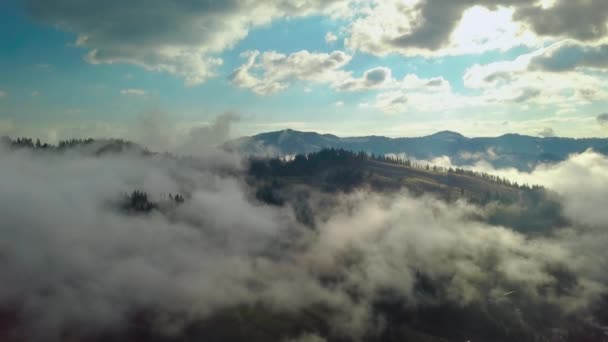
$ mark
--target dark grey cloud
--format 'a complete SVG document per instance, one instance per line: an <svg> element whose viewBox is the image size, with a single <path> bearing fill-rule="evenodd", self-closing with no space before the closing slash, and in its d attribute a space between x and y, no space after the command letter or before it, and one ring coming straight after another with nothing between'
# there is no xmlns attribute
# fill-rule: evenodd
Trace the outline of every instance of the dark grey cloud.
<svg viewBox="0 0 608 342"><path fill-rule="evenodd" d="M336 84L336 88L341 91L355 91L373 89L379 88L389 83L392 79L392 73L391 69L384 67L375 67L364 72L362 77L355 78L348 74L344 75L345 80L339 80Z"/></svg>
<svg viewBox="0 0 608 342"><path fill-rule="evenodd" d="M467 8L467 4L458 1L442 2L440 1L426 0L417 5L416 10L420 10L422 18L420 22L413 32L395 38L389 41L391 45L403 47L418 47L432 50L436 50L444 46L448 41L451 33L461 19L463 11Z"/></svg>
<svg viewBox="0 0 608 342"><path fill-rule="evenodd" d="M602 113L597 116L597 118L596 118L598 123L603 126L608 126L608 113Z"/></svg>
<svg viewBox="0 0 608 342"><path fill-rule="evenodd" d="M491 83L499 81L510 81L513 77L511 73L507 72L496 72L490 74L483 78L483 82Z"/></svg>
<svg viewBox="0 0 608 342"><path fill-rule="evenodd" d="M362 49L369 53L384 55L393 52L399 52L410 54L439 52L449 48L451 36L463 17L465 11L475 6L481 6L493 10L502 7L514 8L513 20L522 24L541 37L552 37L576 40L582 42L592 42L607 36L608 12L608 2L601 0L571 1L567 0L557 0L553 6L543 6L540 1L520 0L456 0L452 1L432 0L422 0L413 5L406 5L396 1L386 1L386 6L377 6L379 10L363 17L351 25L351 37L346 40L348 46ZM392 18L393 14L383 13L383 11L397 11L401 20L390 24L395 26L379 32L376 28L386 15Z"/></svg>
<svg viewBox="0 0 608 342"><path fill-rule="evenodd" d="M519 103L523 103L535 98L539 97L542 93L543 92L539 89L533 88L526 88L521 91L521 92L517 97L513 98L513 102Z"/></svg>
<svg viewBox="0 0 608 342"><path fill-rule="evenodd" d="M390 77L391 73L389 69L385 68L374 68L376 69L369 70L365 72L364 77L367 83L371 85L379 84L384 82Z"/></svg>
<svg viewBox="0 0 608 342"><path fill-rule="evenodd" d="M528 23L537 34L544 36L551 36L569 38L585 41L596 40L605 37L608 32L608 2L601 0L586 0L582 1L562 0L557 0L553 6L544 10L540 4L534 5L520 6L515 13L514 18Z"/></svg>
<svg viewBox="0 0 608 342"><path fill-rule="evenodd" d="M426 82L425 86L432 87L441 87L446 85L447 81L444 79L440 77L438 78L434 78Z"/></svg>
<svg viewBox="0 0 608 342"><path fill-rule="evenodd" d="M398 96L390 100L389 106L390 105L404 105L408 103L408 97L405 95L400 95L402 96Z"/></svg>
<svg viewBox="0 0 608 342"><path fill-rule="evenodd" d="M399 47L413 47L425 49L433 51L444 47L449 41L450 36L460 21L465 10L476 5L481 5L493 9L500 5L508 6L525 4L530 2L527 0L457 0L453 1L431 0L425 0L416 5L414 11L419 11L421 16L420 22L416 23L412 32L400 36L389 40L389 44Z"/></svg>
<svg viewBox="0 0 608 342"><path fill-rule="evenodd" d="M34 18L38 20L78 34L77 45L90 50L86 59L92 63L131 63L153 70L168 72L185 78L186 82L192 84L200 83L214 74L214 68L222 62L218 59L209 56L232 45L246 34L250 21L242 17L243 6L236 0L220 1L179 1L175 2L153 1L106 2L92 1L74 1L62 0L51 3L38 0L26 0L27 7Z"/></svg>
<svg viewBox="0 0 608 342"><path fill-rule="evenodd" d="M530 65L530 70L539 70L557 72L571 71L582 67L604 69L608 68L608 45L592 46L587 46L571 43L569 44L564 44L550 50L545 54L536 57L531 60Z"/></svg>

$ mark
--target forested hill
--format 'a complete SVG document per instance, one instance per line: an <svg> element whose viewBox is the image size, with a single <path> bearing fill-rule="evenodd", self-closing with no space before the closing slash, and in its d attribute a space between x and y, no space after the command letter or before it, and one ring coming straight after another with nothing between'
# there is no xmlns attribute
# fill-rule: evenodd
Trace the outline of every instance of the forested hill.
<svg viewBox="0 0 608 342"><path fill-rule="evenodd" d="M251 158L247 174L254 180L249 182L256 190L255 197L268 204L279 205L289 204L295 208L303 222L310 222L306 209L299 208L301 201L300 187L319 189L324 192L347 192L359 189L368 189L378 193L398 192L405 188L415 195L430 195L448 201L465 200L488 208L486 220L524 232L542 232L567 224L561 213L561 206L545 188L529 184L521 184L490 174L457 168L445 168L430 164L422 164L407 160L337 149L325 149L305 155L300 154L289 160L278 158Z"/></svg>
<svg viewBox="0 0 608 342"><path fill-rule="evenodd" d="M363 151L376 154L405 154L411 158L427 160L447 155L456 166L471 165L480 160L488 161L497 168L514 167L520 170L529 170L539 163L563 161L571 154L583 152L590 148L602 153L608 153L608 139L596 138L579 139L555 137L542 138L515 134L508 134L497 137L468 138L456 132L446 131L427 136L408 138L391 138L382 136L340 137L329 134L320 134L313 132L304 132L289 129L280 131L259 134L251 137L245 137L228 142L225 146L230 149L234 149L250 154L263 154L290 155L318 151L324 148L340 148L353 151Z"/></svg>
<svg viewBox="0 0 608 342"><path fill-rule="evenodd" d="M0 138L0 146L6 147L12 149L29 149L48 152L65 152L77 150L89 154L99 156L109 154L116 154L130 152L145 155L153 154L145 148L135 143L120 139L102 139L98 140L90 138L82 139L75 139L61 140L56 144L44 143L39 140L26 137L12 138L4 136Z"/></svg>
<svg viewBox="0 0 608 342"><path fill-rule="evenodd" d="M249 174L258 178L275 178L312 183L330 189L348 190L364 183L380 190L395 189L405 186L417 193L421 193L429 191L445 194L457 190L458 194L468 193L475 194L477 199L481 199L481 195L485 195L484 191L503 195L521 190L529 190L536 187L525 184L520 184L494 175L461 168L445 167L382 155L368 154L364 152L354 152L342 149L323 149L317 152L295 155L292 159L270 158L251 158L249 165Z"/></svg>

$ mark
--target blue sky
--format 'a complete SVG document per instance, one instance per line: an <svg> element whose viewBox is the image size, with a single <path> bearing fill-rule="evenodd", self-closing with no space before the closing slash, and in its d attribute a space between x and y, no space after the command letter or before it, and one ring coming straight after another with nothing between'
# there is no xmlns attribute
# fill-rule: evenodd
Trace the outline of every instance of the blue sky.
<svg viewBox="0 0 608 342"><path fill-rule="evenodd" d="M182 0L169 5L162 1L79 1L8 0L0 3L0 134L38 136L48 140L77 136L113 136L131 138L141 121L153 116L178 135L210 122L222 112L235 112L241 119L234 124L233 136L287 128L334 133L340 135L372 135L407 136L429 134L447 128L471 136L486 136L514 132L533 135L602 136L608 133L605 121L600 119L608 102L608 7L603 0L574 3L566 0L544 1L492 0L443 2L435 0L343 0L317 1L271 0L263 3L237 0L221 2ZM543 16L557 20L555 26L536 21ZM587 14L594 16L587 20L565 20Z"/></svg>

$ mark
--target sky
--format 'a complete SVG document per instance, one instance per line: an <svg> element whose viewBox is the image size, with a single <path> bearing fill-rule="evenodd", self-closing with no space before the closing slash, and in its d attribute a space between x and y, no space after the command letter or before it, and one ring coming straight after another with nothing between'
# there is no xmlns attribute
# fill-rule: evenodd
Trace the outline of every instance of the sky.
<svg viewBox="0 0 608 342"><path fill-rule="evenodd" d="M50 141L72 137L132 137L138 126L151 120L179 135L210 123L219 115L229 112L239 119L230 135L239 136L288 128L349 136L360 135L419 136L443 130L457 131L468 136L496 136L510 132L539 136L608 137L608 1L602 0L234 0L127 1L105 0L4 0L0 2L0 135L35 136Z"/></svg>

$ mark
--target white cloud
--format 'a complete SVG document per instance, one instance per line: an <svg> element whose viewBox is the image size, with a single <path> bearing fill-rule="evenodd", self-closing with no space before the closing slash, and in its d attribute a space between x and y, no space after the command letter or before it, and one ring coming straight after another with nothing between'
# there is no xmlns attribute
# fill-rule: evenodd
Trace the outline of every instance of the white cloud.
<svg viewBox="0 0 608 342"><path fill-rule="evenodd" d="M513 12L513 8L503 7L499 7L493 10L480 6L475 6L464 11L461 20L452 33L450 37L450 45L447 52L452 55L471 54L481 53L487 51L506 51L514 47L523 45L528 46L536 46L542 43L542 39L529 31L526 31L523 25L512 20Z"/></svg>
<svg viewBox="0 0 608 342"><path fill-rule="evenodd" d="M428 78L422 78L413 74L408 74L401 80L396 80L391 83L387 90L377 95L373 103L366 103L365 106L369 106L380 110L383 112L392 114L405 112L409 110L414 111L426 112L451 110L479 104L477 98L463 96L453 92L448 81L441 77Z"/></svg>
<svg viewBox="0 0 608 342"><path fill-rule="evenodd" d="M249 89L258 94L263 95L271 94L287 89L291 83L298 81L306 81L328 85L338 91L354 91L385 90L378 94L374 103L360 104L360 107L372 107L387 113L396 113L403 112L408 108L423 111L431 111L445 109L461 108L475 103L478 99L461 96L452 92L449 82L442 77L422 78L410 73L400 80L394 78L391 69L384 67L375 67L365 71L361 77L354 77L352 72L343 70L344 66L350 61L351 57L340 51L336 51L330 54L314 54L307 51L302 51L287 55L271 52L248 51L242 54L243 58L248 58L247 62L233 72L231 79L233 84L239 87Z"/></svg>
<svg viewBox="0 0 608 342"><path fill-rule="evenodd" d="M233 72L231 76L232 83L239 87L249 89L260 95L268 95L286 89L291 83L301 80L319 83L326 83L333 84L346 78L349 74L341 69L351 60L351 56L341 51L335 51L331 53L313 53L303 50L287 55L272 51L261 53L257 51L248 51L241 55L249 60Z"/></svg>
<svg viewBox="0 0 608 342"><path fill-rule="evenodd" d="M374 89L383 88L391 86L395 81L392 77L392 73L391 69L384 67L375 67L364 72L363 76L359 78L355 78L349 75L346 79L339 83L336 88L341 91L354 91Z"/></svg>
<svg viewBox="0 0 608 342"><path fill-rule="evenodd" d="M582 44L567 40L554 44L543 52L545 53L533 57L530 62L529 68L532 70L538 70L556 72L563 72L587 69L608 70L608 44L593 45L591 44Z"/></svg>
<svg viewBox="0 0 608 342"><path fill-rule="evenodd" d="M30 95L33 97L35 97L39 95L40 93L39 91L35 90L33 91L32 91Z"/></svg>
<svg viewBox="0 0 608 342"><path fill-rule="evenodd" d="M511 61L502 61L481 65L477 64L467 69L463 78L465 86L469 88L483 90L483 96L487 102L506 102L547 104L563 106L581 105L595 101L608 99L608 80L600 75L586 72L587 68L602 68L605 61L598 56L604 52L604 45L594 47L563 41L518 57ZM570 59L562 54L570 54Z"/></svg>
<svg viewBox="0 0 608 342"><path fill-rule="evenodd" d="M450 88L449 82L441 77L422 79L415 75L411 74L406 75L402 80L398 80L393 77L391 69L386 67L376 67L366 70L361 77L355 77L351 71L345 71L344 67L349 63L352 57L341 51L335 51L331 54L319 53L312 53L305 50L288 55L280 54L274 51L262 53L255 51L249 51L242 54L242 58L247 58L247 62L234 70L231 76L232 83L239 87L249 89L258 94L265 95L285 90L293 83L297 81L305 81L328 85L338 91L392 90L399 89L404 91L437 92L449 92Z"/></svg>
<svg viewBox="0 0 608 342"><path fill-rule="evenodd" d="M608 220L608 211L601 209L608 193L608 175L605 171L608 166L608 158L596 152L590 150L583 153L570 156L568 160L555 164L543 164L538 166L531 173L521 172L514 169L494 169L488 164L483 162L476 164L474 168L502 176L522 184L536 184L545 186L559 193L565 205L566 214L578 222L593 225L605 225Z"/></svg>
<svg viewBox="0 0 608 342"><path fill-rule="evenodd" d="M478 109L486 104L480 102L478 98L465 96L457 94L451 91L437 91L421 89L417 91L392 90L377 95L374 102L370 105L374 108L378 109L385 113L394 114L410 112L414 113L427 112L443 113L447 111L476 107Z"/></svg>
<svg viewBox="0 0 608 342"><path fill-rule="evenodd" d="M92 0L75 1L65 0L54 1L52 5L43 0L26 0L27 8L34 18L78 34L76 44L88 50L86 60L92 63L129 63L151 70L166 72L184 78L187 85L195 85L217 75L217 69L224 62L219 56L247 36L251 29L267 24L278 18L318 15L351 20L346 26L346 45L353 49L377 55L396 53L407 55L441 56L475 53L491 50L506 50L518 45L539 46L546 39L573 39L580 42L598 42L607 37L608 6L604 0L588 0L581 2L566 0L545 1L515 0L453 0L448 2L439 0L272 0L266 1L228 0L220 2L203 2L187 1L168 3L163 1L118 3L107 4ZM329 31L324 38L330 44L339 38ZM597 58L604 56L602 51Z"/></svg>
<svg viewBox="0 0 608 342"><path fill-rule="evenodd" d="M128 89L123 89L119 92L123 95L136 96L145 96L147 95L147 91L143 89L131 88L126 88Z"/></svg>
<svg viewBox="0 0 608 342"><path fill-rule="evenodd" d="M541 137L555 137L556 135L556 134L553 128L549 127L546 127L538 131L537 135L538 135Z"/></svg>
<svg viewBox="0 0 608 342"><path fill-rule="evenodd" d="M342 107L344 106L344 102L342 101L338 101L334 103L334 106L337 107Z"/></svg>
<svg viewBox="0 0 608 342"><path fill-rule="evenodd" d="M368 7L362 10L348 28L349 36L345 41L348 47L377 55L396 53L407 55L443 56L448 55L475 54L490 50L504 51L519 45L540 46L546 39L573 39L580 42L597 42L608 38L608 4L602 0L573 1L567 0L544 1L514 0L454 0L449 2L438 0L386 0L372 2Z"/></svg>
<svg viewBox="0 0 608 342"><path fill-rule="evenodd" d="M76 45L88 49L86 60L94 64L105 63L109 64L122 63L134 64L150 70L166 72L184 78L187 85L197 85L216 75L218 66L224 62L217 55L229 49L246 36L251 28L272 22L275 18L304 16L313 14L336 15L347 10L351 1L341 0L316 0L304 1L282 0L260 1L237 0L215 1L190 1L168 2L160 0L107 3L91 0L76 1L64 0L54 1L52 5L45 0L26 0L27 7L34 18L78 34Z"/></svg>
<svg viewBox="0 0 608 342"><path fill-rule="evenodd" d="M0 90L0 98L3 98L7 96L8 95L6 91Z"/></svg>
<svg viewBox="0 0 608 342"><path fill-rule="evenodd" d="M544 0L544 3L532 3L526 2L516 10L514 17L515 20L520 20L528 25L535 32L539 35L562 38L571 38L580 41L596 41L607 37L608 29L608 2L601 0L589 0L581 1L559 0L549 2Z"/></svg>
<svg viewBox="0 0 608 342"><path fill-rule="evenodd" d="M330 44L335 43L338 39L338 37L334 34L331 32L327 32L325 36L325 39L326 43Z"/></svg>
<svg viewBox="0 0 608 342"><path fill-rule="evenodd" d="M506 50L518 45L534 45L539 43L534 35L524 31L522 25L512 20L514 9L507 7L495 7L501 4L508 6L510 1L476 1L481 6L475 6L475 2L458 0L447 2L431 0L420 0L398 1L390 0L376 3L351 24L346 42L349 47L377 55L384 55L395 52L410 56L411 55L439 56L478 53L489 50ZM493 8L481 7L485 4Z"/></svg>
<svg viewBox="0 0 608 342"><path fill-rule="evenodd" d="M608 45L596 45L582 44L569 40L564 40L522 55L511 61L502 61L481 65L477 64L472 66L465 72L464 79L465 86L472 88L490 88L511 81L515 75L528 74L535 72L558 73L575 72L582 72L590 69L601 70L608 70Z"/></svg>

